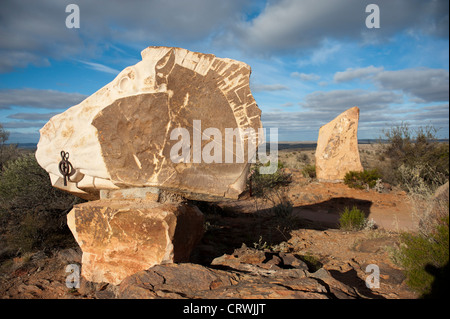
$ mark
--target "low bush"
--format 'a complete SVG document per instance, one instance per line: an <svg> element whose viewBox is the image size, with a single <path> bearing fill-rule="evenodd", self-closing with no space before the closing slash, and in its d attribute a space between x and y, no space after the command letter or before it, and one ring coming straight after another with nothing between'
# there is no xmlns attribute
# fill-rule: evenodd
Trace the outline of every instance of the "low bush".
<svg viewBox="0 0 450 319"><path fill-rule="evenodd" d="M66 215L75 204L83 201L76 197L52 187L48 173L39 166L33 154L27 154L7 163L0 174L0 235L9 248L24 252L64 245L68 242L74 242L66 223Z"/></svg>
<svg viewBox="0 0 450 319"><path fill-rule="evenodd" d="M348 186L352 188L363 189L369 188L373 188L376 186L376 182L381 176L377 169L370 170L365 170L361 172L351 171L347 173L344 178L344 183Z"/></svg>
<svg viewBox="0 0 450 319"><path fill-rule="evenodd" d="M308 271L312 273L317 271L323 267L323 265L320 261L319 259L308 253L305 255L297 255L302 261L306 263L308 267Z"/></svg>
<svg viewBox="0 0 450 319"><path fill-rule="evenodd" d="M298 162L302 162L308 165L309 165L310 161L310 159L308 155L304 153L301 154L297 156L297 160ZM296 152L293 153L296 154Z"/></svg>
<svg viewBox="0 0 450 319"><path fill-rule="evenodd" d="M435 224L435 228L429 234L417 233L419 234L405 233L401 234L401 243L394 259L405 269L407 285L424 296L432 296L433 293L432 288L438 284L445 284L437 282L438 278L448 277L449 248L449 215L442 218Z"/></svg>
<svg viewBox="0 0 450 319"><path fill-rule="evenodd" d="M316 178L316 166L314 165L306 165L302 170L302 174L304 177L313 179Z"/></svg>
<svg viewBox="0 0 450 319"><path fill-rule="evenodd" d="M436 173L447 179L449 178L449 143L438 143L436 135L437 129L430 125L417 127L416 129L412 129L406 122L383 131L384 138L387 142L383 147L383 152L379 155L389 159L388 165L380 165L383 175L383 180L394 185L404 186L401 168L412 169L416 167L423 167L427 166L429 169L421 171L420 177L428 184L432 183Z"/></svg>
<svg viewBox="0 0 450 319"><path fill-rule="evenodd" d="M251 176L248 181L247 187L251 190L252 196L259 197L264 197L268 193L275 189L289 185L291 183L292 179L291 175L282 171L283 166L282 162L278 162L278 168L276 172L272 174L261 174L259 168L263 165L259 163L252 166L251 171ZM270 163L266 164L267 167Z"/></svg>
<svg viewBox="0 0 450 319"><path fill-rule="evenodd" d="M442 173L437 171L430 165L417 165L413 167L405 165L401 165L398 169L399 174L402 187L411 196L419 196L421 199L426 200L430 198L434 194L438 187L446 183L448 179L446 175Z"/></svg>
<svg viewBox="0 0 450 319"><path fill-rule="evenodd" d="M9 136L9 132L4 130L2 125L0 122L0 173L3 167L8 161L13 160L19 157L22 150L18 150L17 144L12 144L6 145L6 141L8 140Z"/></svg>
<svg viewBox="0 0 450 319"><path fill-rule="evenodd" d="M366 218L364 212L359 209L355 206L351 209L347 208L346 206L344 210L340 215L339 222L341 231L342 230L360 230L364 228L366 224Z"/></svg>
<svg viewBox="0 0 450 319"><path fill-rule="evenodd" d="M272 202L274 205L271 210L275 215L276 216L282 218L286 218L290 216L292 214L293 210L293 205L292 203L283 192L280 196L273 196Z"/></svg>

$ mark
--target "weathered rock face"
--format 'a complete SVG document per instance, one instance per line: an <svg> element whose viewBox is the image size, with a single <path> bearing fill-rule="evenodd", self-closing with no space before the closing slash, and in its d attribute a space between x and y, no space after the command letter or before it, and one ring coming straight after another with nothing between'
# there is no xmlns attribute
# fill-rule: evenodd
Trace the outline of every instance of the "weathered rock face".
<svg viewBox="0 0 450 319"><path fill-rule="evenodd" d="M157 187L186 193L186 197L199 198L198 194L211 197L236 198L244 190L249 163L248 140L255 145L262 143L257 138L258 129L261 128L260 113L249 87L250 67L246 64L235 60L218 58L211 54L198 53L179 48L159 47L150 47L142 51L142 61L125 69L110 83L77 105L54 117L40 130L41 137L37 148L36 157L40 165L49 172L53 185L88 199L99 199L99 190L133 187ZM74 173L65 187L58 167L62 151L68 152ZM232 129L237 136L226 144L226 129ZM231 163L226 160L227 152L235 157ZM236 144L243 145L243 154L236 150ZM249 134L243 134L244 130L248 130Z"/></svg>
<svg viewBox="0 0 450 319"><path fill-rule="evenodd" d="M316 175L319 180L330 181L336 181L343 180L347 172L352 171L362 171L363 169L360 159L358 147L357 133L359 117L359 107L354 107L341 114L333 120L320 128L315 156L316 164Z"/></svg>
<svg viewBox="0 0 450 319"><path fill-rule="evenodd" d="M99 282L108 282L114 284L119 284L123 278L157 264L187 261L192 250L203 234L203 215L197 207L184 204L164 204L142 200L100 200L76 205L68 215L68 225L83 252L82 259L82 274L88 281Z"/></svg>
<svg viewBox="0 0 450 319"><path fill-rule="evenodd" d="M328 271L322 268L314 272L309 272L305 263L298 259L292 254L280 254L255 250L242 247L230 255L226 255L216 258L214 264L227 267L228 271L203 266L189 263L178 264L158 265L125 278L120 285L118 293L118 298L143 299L150 299L169 298L174 299L187 298L220 299L236 298L245 299L354 299L359 297L353 288L342 283L333 278Z"/></svg>

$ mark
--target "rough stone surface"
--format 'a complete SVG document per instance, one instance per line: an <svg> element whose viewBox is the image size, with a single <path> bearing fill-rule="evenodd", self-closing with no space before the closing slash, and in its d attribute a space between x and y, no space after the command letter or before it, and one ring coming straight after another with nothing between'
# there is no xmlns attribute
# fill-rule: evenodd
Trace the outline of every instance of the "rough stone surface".
<svg viewBox="0 0 450 319"><path fill-rule="evenodd" d="M398 242L399 234L380 232L344 232L337 230L320 231L309 229L300 229L292 232L289 242L284 242L285 252L251 249L242 247L222 256L210 251L218 261L232 257L240 261L238 265L242 270L220 264L212 265L208 264L198 265L190 263L158 265L125 278L119 286L103 282L97 283L87 281L82 275L79 289L68 289L65 283L68 273L64 272L68 264L79 263L81 259L81 251L76 247L44 253L42 251L32 254L31 258L13 257L2 264L2 273L0 277L0 298L18 299L22 298L43 299L85 299L138 298L325 298L350 298L356 295L360 298L414 299L421 297L406 286L404 272L393 263L387 246L396 247ZM369 264L377 264L380 269L380 288L368 289L365 282L368 275L365 268ZM304 269L298 257L306 256L315 256L322 264L322 268ZM215 235L213 245L229 240ZM241 229L236 230L226 229L236 235L241 233ZM255 226L255 221L252 217L251 226ZM267 257L261 262L261 254Z"/></svg>
<svg viewBox="0 0 450 319"><path fill-rule="evenodd" d="M203 234L203 215L197 207L185 204L163 204L154 202L134 200L100 200L76 205L68 215L68 225L83 252L82 259L82 274L87 280L95 282L106 282L114 284L118 284L127 276L157 264L187 261L192 250Z"/></svg>
<svg viewBox="0 0 450 319"><path fill-rule="evenodd" d="M114 80L80 103L53 117L40 131L41 135L36 154L37 162L50 174L52 185L88 199L99 199L99 191L131 187L154 187L175 190L195 199L201 196L212 198L236 198L244 190L248 169L248 140L257 145L263 141L257 139L257 135L240 134L225 148L225 129L252 129L257 134L261 126L260 113L249 87L250 67L244 63L178 48L162 47L150 47L142 51L142 61L123 70ZM181 152L181 137L176 134L171 139L171 134L175 128L185 128L189 134L189 162L172 161L171 156L172 148ZM67 152L74 171L67 186L63 186L63 179L58 167L61 151ZM215 155L222 152L222 162L206 163L204 155ZM232 163L225 164L226 151L235 155ZM238 141L244 147L243 155L235 151ZM206 128L215 128L218 130L205 132ZM194 121L201 121L198 127Z"/></svg>
<svg viewBox="0 0 450 319"><path fill-rule="evenodd" d="M363 169L360 159L358 147L357 133L359 118L359 107L353 107L344 112L330 122L320 128L315 156L316 164L316 175L319 180L326 181L339 181L344 179L346 173L350 171L362 171Z"/></svg>
<svg viewBox="0 0 450 319"><path fill-rule="evenodd" d="M204 298L209 299L213 298L274 299L327 299L331 298L348 299L354 299L359 297L358 293L352 288L334 279L327 270L322 268L312 273L308 272L306 265L291 254L280 254L253 249L244 246L239 249L235 250L232 255L225 255L215 259L212 264L213 268L190 263L178 264L158 265L125 278L121 283L118 293L118 298L139 298L148 299L171 298ZM290 261L290 265L284 264L283 260ZM224 269L217 269L218 265Z"/></svg>

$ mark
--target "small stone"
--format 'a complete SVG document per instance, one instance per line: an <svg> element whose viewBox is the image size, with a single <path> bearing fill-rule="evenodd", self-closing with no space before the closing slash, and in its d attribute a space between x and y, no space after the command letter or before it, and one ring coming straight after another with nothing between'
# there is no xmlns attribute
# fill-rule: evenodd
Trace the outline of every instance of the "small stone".
<svg viewBox="0 0 450 319"><path fill-rule="evenodd" d="M280 256L285 266L289 266L295 268L306 270L308 270L308 267L306 263L292 254L288 253L280 253Z"/></svg>

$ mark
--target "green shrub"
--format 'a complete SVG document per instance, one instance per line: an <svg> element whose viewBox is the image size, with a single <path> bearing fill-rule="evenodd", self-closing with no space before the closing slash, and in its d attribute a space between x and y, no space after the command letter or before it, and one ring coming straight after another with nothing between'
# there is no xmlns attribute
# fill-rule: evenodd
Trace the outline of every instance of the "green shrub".
<svg viewBox="0 0 450 319"><path fill-rule="evenodd" d="M248 182L247 188L251 188L252 196L259 197L264 197L268 193L272 191L281 187L284 187L291 183L292 179L291 175L282 171L283 165L281 162L278 162L278 168L276 172L272 174L261 174L258 169L263 165L259 163L254 165L251 169L251 176ZM270 162L265 165L269 166Z"/></svg>
<svg viewBox="0 0 450 319"><path fill-rule="evenodd" d="M302 162L306 164L309 164L310 160L308 155L304 153L297 156L297 161ZM296 154L296 152L293 153Z"/></svg>
<svg viewBox="0 0 450 319"><path fill-rule="evenodd" d="M74 204L82 201L74 196L52 187L48 173L39 166L33 154L27 154L7 163L0 174L0 235L10 248L24 252L64 245L66 240L71 243L73 239L66 225L66 215Z"/></svg>
<svg viewBox="0 0 450 319"><path fill-rule="evenodd" d="M283 194L285 196L280 196L278 200L279 201L273 201L274 205L271 210L277 217L284 218L288 217L292 214L293 210L293 205L291 201Z"/></svg>
<svg viewBox="0 0 450 319"><path fill-rule="evenodd" d="M314 165L306 165L302 170L302 175L307 178L312 178L312 179L316 178L316 166Z"/></svg>
<svg viewBox="0 0 450 319"><path fill-rule="evenodd" d="M355 206L350 210L347 206L344 210L340 215L339 221L340 227L340 229L345 230L359 230L363 229L366 223L366 218L364 212L359 209Z"/></svg>
<svg viewBox="0 0 450 319"><path fill-rule="evenodd" d="M2 124L0 124L0 171L1 171L4 165L9 161L15 159L19 156L20 152L21 151L17 148L17 144L13 144L7 145L5 144L9 137L9 132L4 130L2 126Z"/></svg>
<svg viewBox="0 0 450 319"><path fill-rule="evenodd" d="M319 259L308 253L305 255L297 255L297 257L307 264L308 268L308 271L312 273L318 271L321 267L322 269L323 265L319 260Z"/></svg>
<svg viewBox="0 0 450 319"><path fill-rule="evenodd" d="M444 272L444 268L449 263L449 217L448 215L435 224L435 229L428 234L418 233L419 234L403 233L401 236L401 242L400 247L394 259L405 269L407 285L423 295L430 294L435 277L442 276L439 272ZM437 269L437 273L431 274L429 268Z"/></svg>
<svg viewBox="0 0 450 319"><path fill-rule="evenodd" d="M362 189L369 188L375 188L376 182L381 176L377 169L373 169L371 170L365 170L361 172L351 171L347 173L344 178L344 183L348 186L352 188Z"/></svg>
<svg viewBox="0 0 450 319"><path fill-rule="evenodd" d="M405 165L401 165L397 170L400 176L401 183L403 189L409 193L409 197L418 197L424 200L431 198L439 186L444 184L449 180L446 176L438 172L434 171L433 167L429 165L418 165L411 167Z"/></svg>
<svg viewBox="0 0 450 319"><path fill-rule="evenodd" d="M423 167L427 166L431 169L422 171L420 176L426 183L430 184L433 182L435 173L444 176L447 180L449 177L449 143L438 143L436 135L437 129L430 125L417 127L414 131L406 122L400 125L394 126L387 130L383 130L384 137L388 143L384 145L384 150L380 155L384 156L390 159L388 167L383 168L383 180L391 184L403 186L403 179L399 170L400 167L413 168L419 166Z"/></svg>

